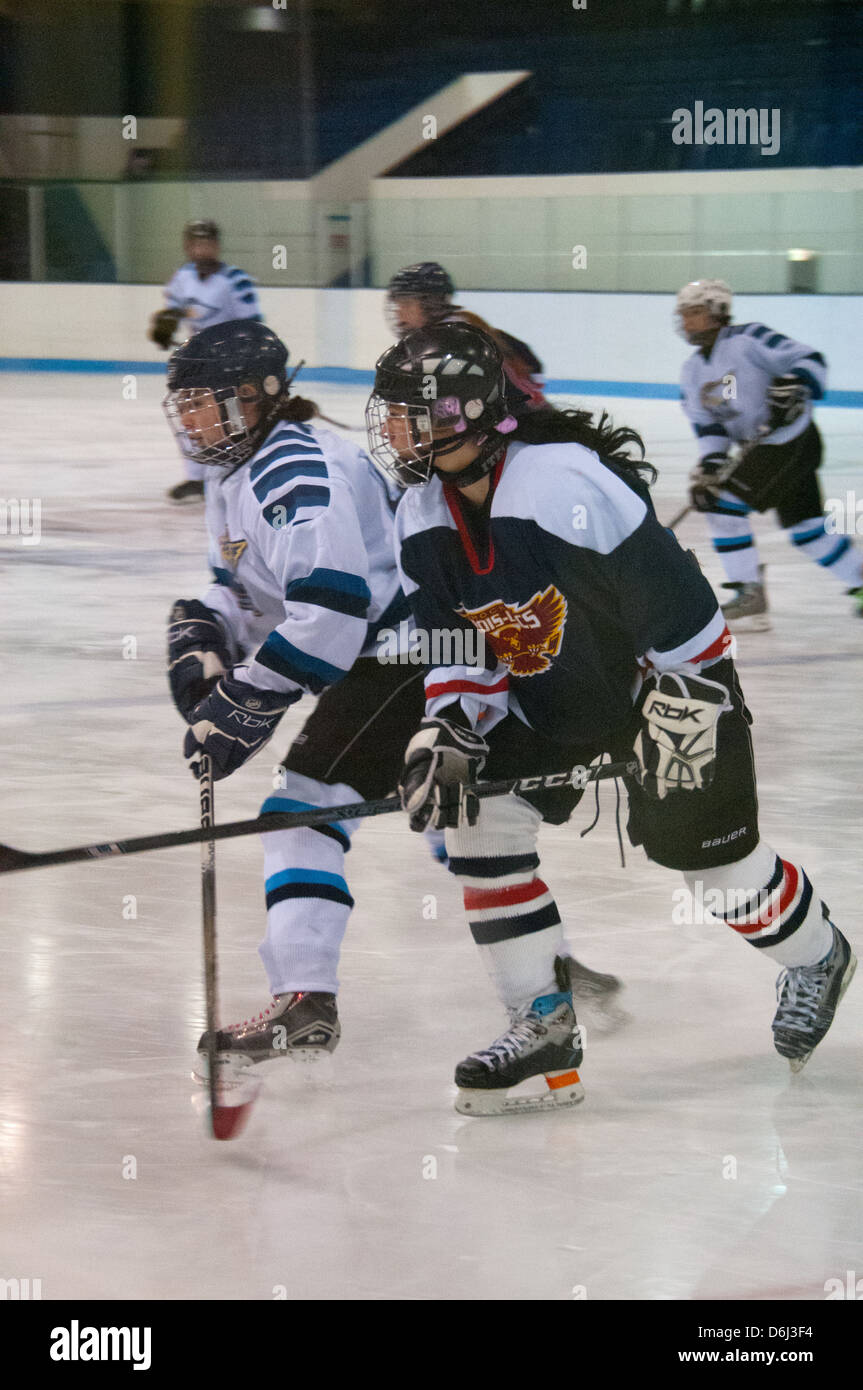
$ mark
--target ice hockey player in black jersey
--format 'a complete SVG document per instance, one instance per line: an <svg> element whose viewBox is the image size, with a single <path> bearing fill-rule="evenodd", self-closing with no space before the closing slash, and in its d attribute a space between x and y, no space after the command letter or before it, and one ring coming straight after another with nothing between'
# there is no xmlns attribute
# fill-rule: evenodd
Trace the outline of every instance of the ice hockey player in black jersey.
<svg viewBox="0 0 863 1390"><path fill-rule="evenodd" d="M511 335L491 326L478 315L452 303L455 287L449 273L436 262L421 262L401 269L391 279L387 288L386 312L387 320L394 333L400 338L419 328L442 322L458 322L467 323L484 331L494 340L502 356L507 390L507 402L516 414L549 407L542 388L542 364L527 344Z"/></svg>
<svg viewBox="0 0 863 1390"><path fill-rule="evenodd" d="M690 478L692 504L706 515L714 546L736 596L722 608L728 622L762 630L769 625L766 589L751 526L750 511L775 510L793 545L843 583L863 610L863 558L847 536L828 533L818 475L822 454L822 439L812 417L812 403L824 395L827 365L821 353L758 322L731 324L732 291L722 280L699 280L686 285L676 297L677 330L696 350L684 364L681 383L682 405L698 440L700 459ZM729 451L734 444L745 447L745 455L724 487L720 479L729 466Z"/></svg>
<svg viewBox="0 0 863 1390"><path fill-rule="evenodd" d="M426 716L406 751L399 789L412 827L444 826L450 869L461 882L469 925L511 1024L499 1038L458 1065L458 1111L472 1116L573 1104L581 1098L579 1037L568 980L568 954L558 907L541 875L536 843L541 822L565 823L583 794L573 786L480 800L464 793L465 782L549 773L609 754L617 761L637 756L640 772L627 780L630 839L661 865L681 870L690 889L710 893L727 924L757 952L782 966L773 1030L776 1049L798 1070L825 1035L857 962L801 866L760 841L748 713L732 661L730 633L696 561L654 516L646 485L649 469L628 457L639 436L574 410L513 418L506 406L501 358L493 341L472 326L442 324L410 334L380 357L367 415L371 454L381 466L409 485L396 514L396 540L403 583L420 630L471 624L485 635L485 669L444 666L426 672ZM519 1088L544 1076L547 1090L537 1098Z"/></svg>

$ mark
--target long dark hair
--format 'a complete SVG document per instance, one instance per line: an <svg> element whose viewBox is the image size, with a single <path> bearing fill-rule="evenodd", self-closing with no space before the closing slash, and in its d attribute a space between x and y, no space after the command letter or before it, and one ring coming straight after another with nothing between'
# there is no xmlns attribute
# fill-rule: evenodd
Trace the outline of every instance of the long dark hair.
<svg viewBox="0 0 863 1390"><path fill-rule="evenodd" d="M524 413L519 419L518 428L508 437L528 444L575 442L596 453L601 461L634 485L640 484L640 490L656 480L657 469L644 459L645 449L643 440L635 430L627 427L615 427L612 419L604 409L596 424L589 410L547 408ZM632 458L626 449L633 444L640 454L640 458Z"/></svg>
<svg viewBox="0 0 863 1390"><path fill-rule="evenodd" d="M305 422L315 417L323 418L316 403L302 397L291 395L280 399L270 419L270 426L279 421Z"/></svg>

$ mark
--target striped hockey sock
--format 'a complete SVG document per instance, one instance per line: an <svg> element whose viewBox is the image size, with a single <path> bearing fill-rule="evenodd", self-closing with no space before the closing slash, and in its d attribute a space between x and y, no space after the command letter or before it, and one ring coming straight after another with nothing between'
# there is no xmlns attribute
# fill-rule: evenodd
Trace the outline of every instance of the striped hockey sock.
<svg viewBox="0 0 863 1390"><path fill-rule="evenodd" d="M788 534L792 544L809 558L825 569L849 588L858 588L863 582L863 558L848 536L826 533L825 517L816 517L798 523L791 527Z"/></svg>
<svg viewBox="0 0 863 1390"><path fill-rule="evenodd" d="M718 889L725 897L724 910L713 909L745 940L779 964L790 968L811 965L824 958L832 944L832 931L823 905L802 867L779 857L772 848L762 842L753 853L737 863L685 875L691 890L693 881L700 880L706 891L716 894Z"/></svg>
<svg viewBox="0 0 863 1390"><path fill-rule="evenodd" d="M269 832L261 836L265 854L265 885L267 912L267 936L259 948L273 994L300 991L336 993L338 988L337 971L341 943L354 902L344 876L344 859L356 821ZM337 805L361 800L360 794L345 784L327 785L288 771L283 789L273 793L262 806L262 812L295 811L328 804Z"/></svg>
<svg viewBox="0 0 863 1390"><path fill-rule="evenodd" d="M533 807L515 797L483 800L477 825L447 832L449 867L462 884L465 909L472 934L501 1002L509 1009L518 1008L541 995L555 993L554 957L566 954L561 921L556 902L538 872L539 860L536 850L536 836L542 818Z"/></svg>

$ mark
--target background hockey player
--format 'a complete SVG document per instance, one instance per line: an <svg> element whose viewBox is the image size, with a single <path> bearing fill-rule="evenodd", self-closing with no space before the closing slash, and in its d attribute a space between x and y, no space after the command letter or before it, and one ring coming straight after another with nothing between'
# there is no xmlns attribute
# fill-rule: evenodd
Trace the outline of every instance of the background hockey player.
<svg viewBox="0 0 863 1390"><path fill-rule="evenodd" d="M500 354L489 337L465 325L438 325L409 335L380 357L367 415L371 451L380 465L413 482L398 507L396 533L404 582L420 629L471 623L486 634L486 670L436 669L426 676L426 716L407 748L400 789L413 828L445 826L450 869L461 882L471 931L512 1024L501 1037L457 1066L458 1110L473 1115L577 1103L581 1054L568 978L567 949L557 905L541 875L536 836L542 821L566 822L582 793L570 786L479 801L463 788L481 773L493 779L551 773L610 753L616 761L636 754L641 773L628 779L630 840L722 904L722 917L751 947L783 967L773 1028L776 1048L797 1070L824 1036L857 962L802 868L760 841L748 715L729 652L731 638L714 596L693 558L656 519L639 467L625 453L639 436L581 412L543 412L514 419L506 407ZM549 1090L531 1099L519 1087L544 1076Z"/></svg>
<svg viewBox="0 0 863 1390"><path fill-rule="evenodd" d="M542 364L527 344L501 330L492 327L478 315L451 303L455 289L452 279L442 266L433 262L422 262L403 268L394 275L388 285L386 308L387 322L400 339L407 333L434 323L447 322L469 323L487 333L495 342L502 356L507 384L507 401L515 414L548 407L541 383Z"/></svg>
<svg viewBox="0 0 863 1390"><path fill-rule="evenodd" d="M826 533L818 471L822 455L822 440L812 417L812 403L824 394L827 366L821 353L758 322L731 325L732 291L722 280L702 280L687 285L677 295L676 326L683 337L698 350L684 363L681 383L683 408L696 433L701 460L690 475L692 505L706 514L714 546L736 596L722 608L729 623L747 620L747 626L763 628L768 625L766 591L750 522L750 510L775 510L793 545L841 581L850 592L863 595L863 560L848 537ZM757 440L725 487L716 478L728 465L731 445L745 445Z"/></svg>
<svg viewBox="0 0 863 1390"><path fill-rule="evenodd" d="M216 779L231 775L268 742L285 710L305 694L321 696L285 759L280 785L264 802L264 812L349 803L383 796L395 789L404 745L423 710L422 678L416 667L375 660L377 630L398 627L409 611L397 577L393 545L394 495L365 453L351 443L306 423L316 408L287 392L287 349L270 329L242 320L203 330L175 352L170 363L165 409L176 433L211 475L206 500L213 582L199 600L178 600L168 622L169 678L175 704L189 726L183 749L193 771L202 752L210 755ZM336 1004L338 955L353 901L343 868L356 821L264 834L267 928L261 952L275 1003L255 1020L219 1034L219 1049L251 1063L306 1050L331 1052L340 1036Z"/></svg>
<svg viewBox="0 0 863 1390"><path fill-rule="evenodd" d="M167 306L152 317L148 336L161 347L167 349L203 329L228 321L247 318L262 321L255 283L247 273L222 261L219 229L212 220L190 221L183 230L183 245L187 260L174 274L163 291ZM193 501L202 497L206 468L187 455L181 442L187 473L186 479L168 491L168 497L175 502Z"/></svg>

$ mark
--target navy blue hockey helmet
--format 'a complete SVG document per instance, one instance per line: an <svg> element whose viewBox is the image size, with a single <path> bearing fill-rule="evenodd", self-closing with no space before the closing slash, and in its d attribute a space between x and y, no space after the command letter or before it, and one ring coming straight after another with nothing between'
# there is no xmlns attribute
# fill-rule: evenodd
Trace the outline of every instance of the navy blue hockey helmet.
<svg viewBox="0 0 863 1390"><path fill-rule="evenodd" d="M473 325L446 322L412 332L386 351L377 361L373 392L365 409L370 451L376 462L403 485L428 482L434 471L434 459L458 450L468 441L481 445L480 458L461 474L447 476L462 485L490 470L503 442L499 437L513 431L518 424L507 408L502 356L494 340Z"/></svg>
<svg viewBox="0 0 863 1390"><path fill-rule="evenodd" d="M162 406L184 451L197 462L234 466L245 461L256 451L269 429L272 416L287 392L288 349L272 330L254 319L232 320L200 331L178 348L168 362L167 393Z"/></svg>

